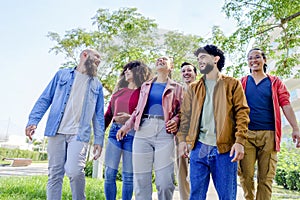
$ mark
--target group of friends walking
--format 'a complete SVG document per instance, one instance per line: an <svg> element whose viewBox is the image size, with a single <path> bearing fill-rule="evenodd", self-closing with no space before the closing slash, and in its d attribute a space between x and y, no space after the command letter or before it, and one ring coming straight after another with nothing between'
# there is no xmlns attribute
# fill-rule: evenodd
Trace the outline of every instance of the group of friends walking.
<svg viewBox="0 0 300 200"><path fill-rule="evenodd" d="M181 66L183 85L171 79L174 66L172 57L162 56L155 61L155 76L147 65L140 61L130 61L124 66L105 112L103 88L97 77L97 72L101 59L100 53L92 48L81 51L79 64L73 68L59 70L38 99L30 114L25 134L31 139L41 119L50 107L45 133L48 138L47 150L49 162L48 170L47 199L52 200L61 199L63 178L65 174L69 177L73 200L85 200L85 178L84 169L91 132L93 132L94 146L93 153L95 161L100 157L104 143L105 130L110 126L105 153L104 192L107 200L115 200L117 192L116 180L120 162L122 159L122 200L131 200L134 193L135 200L152 200L152 172L154 172L158 200L171 200L177 181L181 200L205 200L209 183L211 178L219 198L223 200L235 200L237 195L237 176L239 176L245 199L269 200L272 195L272 183L275 176L277 160L277 153L280 149L281 131L281 122L280 107L292 128L292 136L297 148L300 147L300 132L295 115L290 103L288 89L278 77L267 74L266 54L259 48L250 49L247 58L250 74L240 80L221 74L225 64L224 52L215 45L206 45L194 51L198 62L198 68L185 61ZM254 174L257 161L257 188L254 187ZM202 75L200 79L196 80L198 70Z"/></svg>

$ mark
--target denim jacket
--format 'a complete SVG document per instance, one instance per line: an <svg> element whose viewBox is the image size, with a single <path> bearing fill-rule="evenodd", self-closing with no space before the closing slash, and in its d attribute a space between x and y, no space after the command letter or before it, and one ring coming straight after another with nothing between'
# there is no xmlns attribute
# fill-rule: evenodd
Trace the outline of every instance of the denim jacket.
<svg viewBox="0 0 300 200"><path fill-rule="evenodd" d="M58 130L61 121L64 114L65 109L71 90L73 83L75 75L74 68L70 69L62 69L57 72L54 77L43 92L35 104L29 116L29 120L27 126L32 125L38 125L38 124L50 106L51 106L46 126L44 135L50 137L55 136ZM77 136L77 140L84 142L89 142L90 138L91 130L91 121L93 125L94 137L94 144L98 144L103 147L104 133L104 105L103 88L101 82L96 78L89 78L89 81L87 90L83 104L82 113L80 120L80 127Z"/></svg>

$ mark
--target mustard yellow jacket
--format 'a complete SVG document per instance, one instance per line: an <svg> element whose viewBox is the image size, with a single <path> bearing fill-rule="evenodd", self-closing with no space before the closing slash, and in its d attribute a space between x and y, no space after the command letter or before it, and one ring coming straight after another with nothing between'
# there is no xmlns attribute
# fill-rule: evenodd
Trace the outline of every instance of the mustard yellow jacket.
<svg viewBox="0 0 300 200"><path fill-rule="evenodd" d="M218 151L221 153L225 153L231 150L232 144L237 143L244 145L247 136L246 136L248 129L249 117L248 115L250 110L248 106L241 83L237 79L223 75L219 73L219 75L214 89L213 98L214 115L216 132L216 140ZM205 75L200 80L192 83L186 92L181 107L180 129L177 135L179 142L185 141L191 145L192 150L198 140L200 129L199 129L201 114L206 94L205 87Z"/></svg>

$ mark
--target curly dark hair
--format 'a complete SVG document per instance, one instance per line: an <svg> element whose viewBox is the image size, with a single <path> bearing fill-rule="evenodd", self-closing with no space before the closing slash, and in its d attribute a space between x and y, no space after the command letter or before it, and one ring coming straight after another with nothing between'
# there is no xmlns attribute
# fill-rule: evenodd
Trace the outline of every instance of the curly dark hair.
<svg viewBox="0 0 300 200"><path fill-rule="evenodd" d="M251 52L255 50L260 51L261 52L261 56L264 57L262 58L266 60L266 55L262 49L258 48L253 48L250 50L249 51L247 55L247 58ZM266 63L265 63L263 67L264 74L265 72L266 74L267 67L268 67ZM252 73L252 71L250 68L250 73Z"/></svg>
<svg viewBox="0 0 300 200"><path fill-rule="evenodd" d="M221 71L225 64L225 59L224 52L217 47L218 46L212 45L206 45L206 46L198 48L194 53L195 56L198 56L200 52L201 53L205 53L215 56L219 56L220 58L217 64L217 67L219 71Z"/></svg>
<svg viewBox="0 0 300 200"><path fill-rule="evenodd" d="M116 85L115 91L117 91L128 86L128 82L125 79L125 75L124 75L126 70L129 69L132 71L133 75L134 82L138 88L146 81L152 78L152 72L150 68L145 64L143 62L139 61L135 60L137 61L132 61L128 63L124 66L122 71L119 77L119 80Z"/></svg>

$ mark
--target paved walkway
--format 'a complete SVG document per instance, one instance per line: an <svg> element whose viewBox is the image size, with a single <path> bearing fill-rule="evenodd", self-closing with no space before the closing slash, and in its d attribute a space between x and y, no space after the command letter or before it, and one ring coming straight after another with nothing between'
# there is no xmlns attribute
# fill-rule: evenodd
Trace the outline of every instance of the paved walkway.
<svg viewBox="0 0 300 200"><path fill-rule="evenodd" d="M47 163L34 163L30 165L25 167L22 167L0 166L0 177L7 176L24 176L43 175L47 175ZM213 185L212 180L209 186L207 197L208 200L217 200L218 198L217 194ZM238 187L237 194L237 200L242 200L243 198L243 193L242 189L239 185ZM173 200L179 200L179 193L177 189L176 189L174 193ZM153 200L157 200L157 194L153 192Z"/></svg>
<svg viewBox="0 0 300 200"><path fill-rule="evenodd" d="M207 195L207 200L217 200L219 199L217 195L217 193L212 182L212 180L211 179ZM240 185L238 185L237 192L237 200L241 200L245 199L243 197L243 191ZM179 193L176 187L173 197L173 200L180 200ZM158 200L157 195L157 193L153 193L152 198L154 200Z"/></svg>
<svg viewBox="0 0 300 200"><path fill-rule="evenodd" d="M26 176L43 175L47 175L48 171L47 167L48 165L48 163L34 163L28 166L20 167L4 166L0 166L0 177L7 176Z"/></svg>

